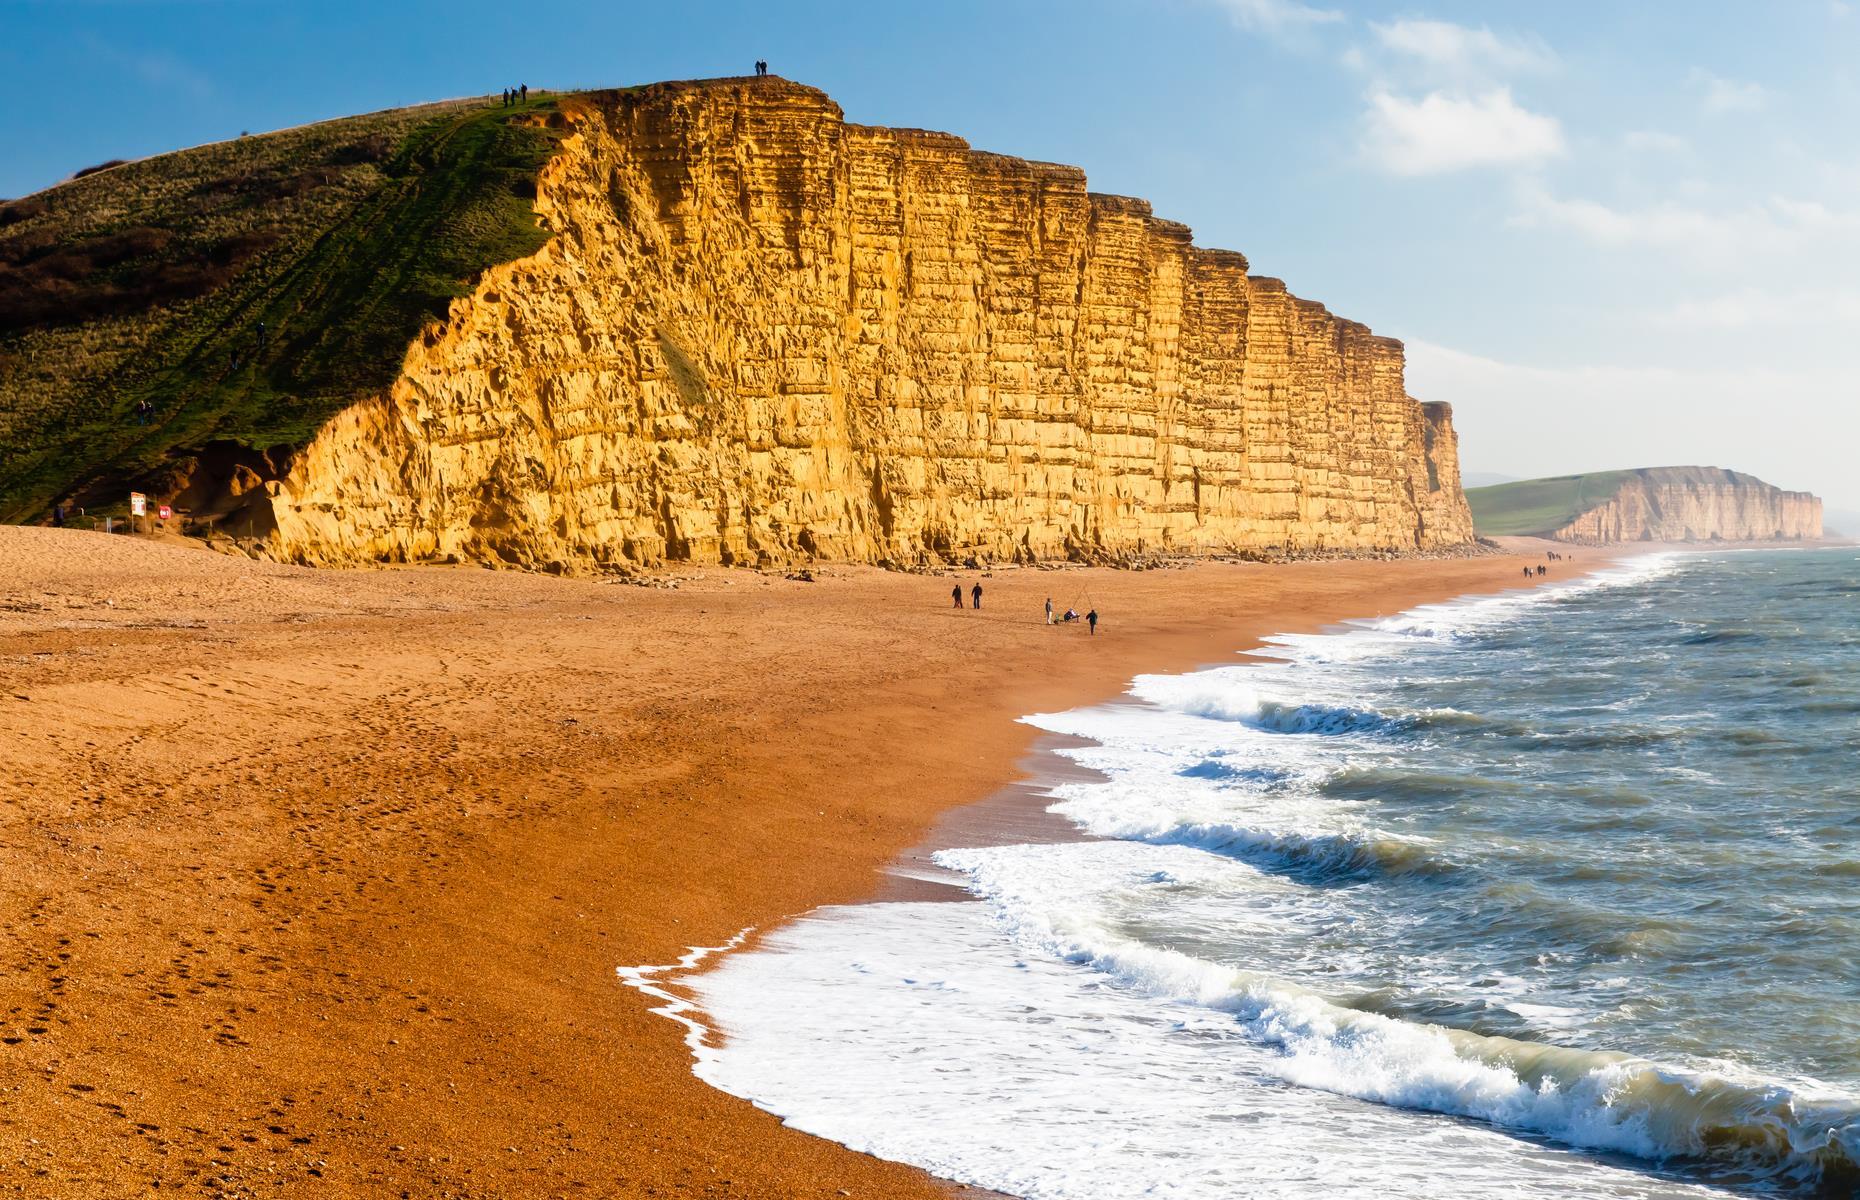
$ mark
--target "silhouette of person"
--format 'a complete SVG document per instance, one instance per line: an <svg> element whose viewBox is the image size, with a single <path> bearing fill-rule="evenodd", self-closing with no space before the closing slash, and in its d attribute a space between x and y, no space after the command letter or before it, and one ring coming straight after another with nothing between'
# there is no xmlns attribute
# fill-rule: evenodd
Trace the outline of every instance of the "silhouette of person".
<svg viewBox="0 0 1860 1200"><path fill-rule="evenodd" d="M962 590L959 584L953 586L952 593L954 608L961 609L963 606Z"/></svg>
<svg viewBox="0 0 1860 1200"><path fill-rule="evenodd" d="M1086 615L1090 635L1095 636L1095 629L1099 619L1099 615L1094 606Z"/></svg>
<svg viewBox="0 0 1860 1200"><path fill-rule="evenodd" d="M981 607L982 593L982 585L978 582L973 587L971 591L972 601L972 608L977 610Z"/></svg>
<svg viewBox="0 0 1860 1200"><path fill-rule="evenodd" d="M502 93L502 104L504 107L508 107L510 103L510 93L508 88L505 88Z"/></svg>
<svg viewBox="0 0 1860 1200"><path fill-rule="evenodd" d="M527 84L523 84L519 86L520 97L522 101L527 102Z"/></svg>

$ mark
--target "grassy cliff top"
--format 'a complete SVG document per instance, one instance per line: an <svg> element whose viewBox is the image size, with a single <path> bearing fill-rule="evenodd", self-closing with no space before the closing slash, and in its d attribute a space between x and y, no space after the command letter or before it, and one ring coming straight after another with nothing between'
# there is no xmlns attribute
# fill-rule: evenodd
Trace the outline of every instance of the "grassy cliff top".
<svg viewBox="0 0 1860 1200"><path fill-rule="evenodd" d="M1606 502L1633 472L1615 471L1544 478L1469 489L1465 493L1478 534L1486 536L1527 535L1548 533L1567 524L1579 514Z"/></svg>
<svg viewBox="0 0 1860 1200"><path fill-rule="evenodd" d="M1477 533L1484 536L1523 536L1545 534L1565 526L1581 514L1608 502L1628 481L1670 486L1712 486L1733 485L1766 488L1772 486L1747 474L1714 467L1684 466L1631 469L1559 476L1465 489Z"/></svg>
<svg viewBox="0 0 1860 1200"><path fill-rule="evenodd" d="M94 504L212 444L262 451L301 445L337 410L391 383L412 340L488 267L532 254L548 239L532 212L536 176L561 134L554 98L537 97L518 107L474 100L390 111L259 135L95 170L33 196L0 204L0 521L32 520L61 498L87 495Z"/></svg>

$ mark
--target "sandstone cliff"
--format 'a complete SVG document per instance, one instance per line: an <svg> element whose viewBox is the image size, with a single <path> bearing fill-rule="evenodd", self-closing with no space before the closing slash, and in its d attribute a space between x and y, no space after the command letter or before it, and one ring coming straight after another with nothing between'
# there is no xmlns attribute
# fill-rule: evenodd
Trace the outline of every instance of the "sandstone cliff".
<svg viewBox="0 0 1860 1200"><path fill-rule="evenodd" d="M581 564L768 563L811 557L904 563L984 559L1113 558L1144 553L1417 551L1457 546L1472 539L1448 406L1419 404L1404 392L1402 347L1248 272L1241 254L1195 247L1185 226L1154 217L1145 201L1090 193L1080 170L978 152L948 134L855 126L819 91L768 78L659 86L564 100L570 132L538 181L536 213L554 238L534 256L495 268L410 350L391 389L342 413L251 499L269 512L269 552L307 563L460 558L574 570Z"/></svg>
<svg viewBox="0 0 1860 1200"><path fill-rule="evenodd" d="M1814 540L1822 538L1822 500L1809 493L1783 491L1755 477L1730 470L1705 467L1671 467L1628 471L1611 496L1549 533L1558 540L1601 544L1634 541L1741 541Z"/></svg>

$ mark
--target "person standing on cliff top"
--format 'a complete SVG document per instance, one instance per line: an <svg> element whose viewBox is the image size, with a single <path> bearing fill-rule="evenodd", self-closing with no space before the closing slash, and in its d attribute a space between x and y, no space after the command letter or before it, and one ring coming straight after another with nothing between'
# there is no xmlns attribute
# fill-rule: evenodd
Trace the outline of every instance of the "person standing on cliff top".
<svg viewBox="0 0 1860 1200"><path fill-rule="evenodd" d="M982 598L982 586L978 581L973 587L971 591L972 599L972 608L976 610L980 610Z"/></svg>
<svg viewBox="0 0 1860 1200"><path fill-rule="evenodd" d="M962 590L959 583L953 587L952 592L953 604L956 609L963 609L963 603Z"/></svg>

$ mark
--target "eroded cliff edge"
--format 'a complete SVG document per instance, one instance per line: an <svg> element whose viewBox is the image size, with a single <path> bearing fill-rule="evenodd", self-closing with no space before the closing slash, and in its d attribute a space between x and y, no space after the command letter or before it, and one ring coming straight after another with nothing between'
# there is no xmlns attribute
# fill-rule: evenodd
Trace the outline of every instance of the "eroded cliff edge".
<svg viewBox="0 0 1860 1200"><path fill-rule="evenodd" d="M389 392L344 411L252 499L270 510L269 552L311 564L456 558L573 570L585 563L652 566L671 560L756 564L812 558L902 563L1230 552L1410 552L1454 547L1472 540L1448 406L1419 404L1404 392L1402 347L1248 272L1242 255L1192 246L1188 228L1153 216L1145 201L1089 193L1080 170L981 153L950 135L849 125L823 93L776 78L656 86L564 99L572 131L539 179L536 212L555 237L534 256L496 268L415 346Z"/></svg>
<svg viewBox="0 0 1860 1200"><path fill-rule="evenodd" d="M1609 498L1549 533L1558 540L1599 544L1639 541L1763 541L1818 540L1823 536L1821 499L1809 493L1785 491L1748 474L1712 467L1668 467L1629 471Z"/></svg>

